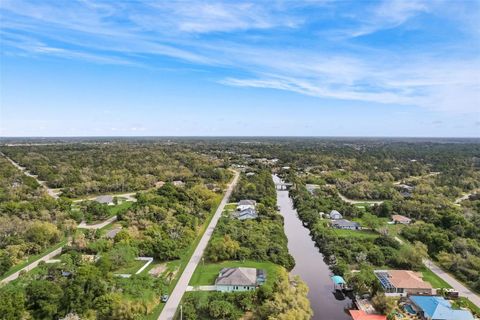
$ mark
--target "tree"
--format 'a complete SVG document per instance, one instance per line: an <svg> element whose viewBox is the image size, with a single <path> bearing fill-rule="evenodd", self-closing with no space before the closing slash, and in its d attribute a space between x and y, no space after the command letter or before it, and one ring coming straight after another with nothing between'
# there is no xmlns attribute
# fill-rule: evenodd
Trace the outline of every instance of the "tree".
<svg viewBox="0 0 480 320"><path fill-rule="evenodd" d="M373 296L372 300L372 304L376 310L382 314L388 314L390 313L394 310L395 306L395 300L386 296L384 293L378 293L378 292Z"/></svg>
<svg viewBox="0 0 480 320"><path fill-rule="evenodd" d="M236 319L240 316L238 312L235 308L230 302L222 300L214 300L209 302L208 308L208 312L210 316L214 319Z"/></svg>
<svg viewBox="0 0 480 320"><path fill-rule="evenodd" d="M2 250L0 252L0 275L2 275L4 274L12 267L13 263L11 258L9 254L6 252Z"/></svg>
<svg viewBox="0 0 480 320"><path fill-rule="evenodd" d="M107 253L105 258L110 260L115 267L122 267L127 265L133 261L138 254L137 249L129 245L121 244L117 244Z"/></svg>
<svg viewBox="0 0 480 320"><path fill-rule="evenodd" d="M22 319L25 312L25 295L21 287L11 285L7 285L0 288L0 318L6 320L13 320Z"/></svg>
<svg viewBox="0 0 480 320"><path fill-rule="evenodd" d="M54 319L57 315L60 308L60 302L63 295L63 291L56 283L44 280L33 280L26 288L26 301L27 309L31 311L32 316L36 319Z"/></svg>
<svg viewBox="0 0 480 320"><path fill-rule="evenodd" d="M240 249L240 245L238 241L233 240L229 235L225 235L223 238L219 238L213 239L207 251L207 258L214 262L223 260L234 259L237 257L237 254Z"/></svg>
<svg viewBox="0 0 480 320"><path fill-rule="evenodd" d="M270 320L274 320L278 319L285 320L309 320L312 316L313 312L312 312L308 298L307 299L308 288L299 277L295 277L293 283L290 283L287 272L283 269L278 273L278 278L274 285L274 292L272 297L264 302L258 311L260 318L266 318Z"/></svg>

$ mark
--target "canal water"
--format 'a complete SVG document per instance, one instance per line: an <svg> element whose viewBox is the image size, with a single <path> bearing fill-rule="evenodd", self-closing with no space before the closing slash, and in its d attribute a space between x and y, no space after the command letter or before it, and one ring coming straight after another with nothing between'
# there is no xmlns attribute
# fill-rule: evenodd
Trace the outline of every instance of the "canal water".
<svg viewBox="0 0 480 320"><path fill-rule="evenodd" d="M298 217L297 212L293 207L293 201L289 196L287 191L281 191L277 190L277 204L284 219L284 227L286 235L288 239L288 247L290 254L294 257L296 264L291 274L300 276L305 281L309 288L309 292L308 297L315 316L311 319L318 320L352 320L345 309L351 307L352 302L349 298L342 295L338 298L334 295L335 293L331 279L331 272L328 266L323 260L323 256L315 245L310 236L309 230L304 226ZM281 181L275 174L273 177L275 184Z"/></svg>

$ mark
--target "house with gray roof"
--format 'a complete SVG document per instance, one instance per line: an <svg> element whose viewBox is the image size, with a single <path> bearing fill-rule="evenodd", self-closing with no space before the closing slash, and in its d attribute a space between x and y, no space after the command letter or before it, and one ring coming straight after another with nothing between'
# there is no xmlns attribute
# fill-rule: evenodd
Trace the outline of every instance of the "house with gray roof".
<svg viewBox="0 0 480 320"><path fill-rule="evenodd" d="M332 227L337 229L354 230L360 230L361 228L360 224L356 222L354 222L344 219L341 219L337 220L332 220L331 225Z"/></svg>
<svg viewBox="0 0 480 320"><path fill-rule="evenodd" d="M254 219L258 218L258 214L255 209L249 208L247 208L247 209L239 211L235 211L232 213L232 217L233 217L240 220Z"/></svg>
<svg viewBox="0 0 480 320"><path fill-rule="evenodd" d="M343 219L343 217L341 213L336 210L332 210L329 215L330 219L335 220Z"/></svg>
<svg viewBox="0 0 480 320"><path fill-rule="evenodd" d="M256 201L254 200L242 200L238 202L237 206L237 210L240 211L250 208L253 209L255 209L256 205Z"/></svg>
<svg viewBox="0 0 480 320"><path fill-rule="evenodd" d="M103 195L95 198L94 201L95 201L102 204L113 205L113 196L109 195Z"/></svg>
<svg viewBox="0 0 480 320"><path fill-rule="evenodd" d="M236 268L223 268L220 272L215 282L216 291L227 292L231 292L244 291L255 290L259 286L265 283L266 277L264 270L253 268L238 267Z"/></svg>

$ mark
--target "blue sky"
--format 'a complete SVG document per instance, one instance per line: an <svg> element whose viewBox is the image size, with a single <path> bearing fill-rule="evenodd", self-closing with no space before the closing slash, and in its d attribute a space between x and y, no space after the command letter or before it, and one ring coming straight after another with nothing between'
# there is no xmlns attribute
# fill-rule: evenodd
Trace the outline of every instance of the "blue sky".
<svg viewBox="0 0 480 320"><path fill-rule="evenodd" d="M480 1L399 1L223 1L95 1L89 0L45 1L2 0L0 6L0 136L198 135L389 136L480 136Z"/></svg>

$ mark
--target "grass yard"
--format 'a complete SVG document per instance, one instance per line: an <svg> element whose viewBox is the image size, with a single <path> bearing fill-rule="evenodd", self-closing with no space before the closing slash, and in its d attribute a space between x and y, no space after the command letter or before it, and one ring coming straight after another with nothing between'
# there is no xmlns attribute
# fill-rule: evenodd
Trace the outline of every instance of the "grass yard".
<svg viewBox="0 0 480 320"><path fill-rule="evenodd" d="M134 274L142 267L147 263L146 261L134 260L128 265L123 267L116 270L115 271L116 274Z"/></svg>
<svg viewBox="0 0 480 320"><path fill-rule="evenodd" d="M134 202L124 202L113 206L109 206L110 217L111 216L115 215L119 212L123 210L125 210L131 207L133 203Z"/></svg>
<svg viewBox="0 0 480 320"><path fill-rule="evenodd" d="M224 211L232 211L236 210L237 204L238 203L229 203L225 205Z"/></svg>
<svg viewBox="0 0 480 320"><path fill-rule="evenodd" d="M191 279L189 284L193 286L204 285L210 285L214 284L215 280L219 273L222 268L231 267L249 267L266 270L267 276L267 284L270 284L274 282L277 276L278 270L282 267L270 262L260 262L247 260L245 261L225 261L218 263L213 263L199 264L196 269Z"/></svg>
<svg viewBox="0 0 480 320"><path fill-rule="evenodd" d="M421 271L423 275L423 280L424 280L428 282L435 288L451 288L451 286L442 279L440 278L428 268L424 267Z"/></svg>
<svg viewBox="0 0 480 320"><path fill-rule="evenodd" d="M372 239L376 238L380 235L379 234L373 231L367 230L350 230L338 229L334 229L335 232L337 236L342 237L363 238L368 238Z"/></svg>
<svg viewBox="0 0 480 320"><path fill-rule="evenodd" d="M477 317L480 316L480 308L478 307L467 298L463 297L461 297L454 301L453 306L456 307L466 307L472 311Z"/></svg>

